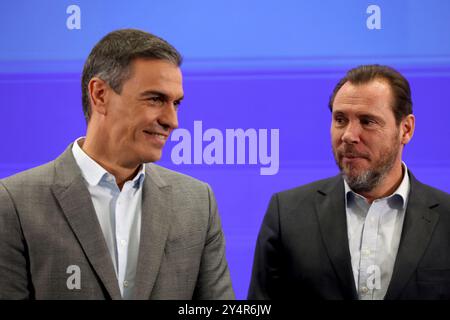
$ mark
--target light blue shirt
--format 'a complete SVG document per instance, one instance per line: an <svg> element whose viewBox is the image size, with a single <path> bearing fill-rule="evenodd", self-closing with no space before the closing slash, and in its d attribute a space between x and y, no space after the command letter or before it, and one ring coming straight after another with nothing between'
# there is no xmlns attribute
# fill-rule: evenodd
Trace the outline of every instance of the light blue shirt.
<svg viewBox="0 0 450 320"><path fill-rule="evenodd" d="M347 226L352 269L359 299L364 300L382 300L386 294L392 275L400 240L410 187L410 183L406 165L403 162L403 178L400 185L394 193L384 198L374 200L370 205L363 196L352 191L344 179L345 186Z"/></svg>
<svg viewBox="0 0 450 320"><path fill-rule="evenodd" d="M91 158L80 148L79 144L83 142L85 138L79 138L73 145L72 152L84 178L87 187L90 193L92 202L102 231L111 256L122 297L125 299L132 299L135 286L135 280L140 239L142 204L142 197L143 181L145 177L144 164L133 179L124 184L122 190L119 190L114 176L108 172L101 166Z"/></svg>

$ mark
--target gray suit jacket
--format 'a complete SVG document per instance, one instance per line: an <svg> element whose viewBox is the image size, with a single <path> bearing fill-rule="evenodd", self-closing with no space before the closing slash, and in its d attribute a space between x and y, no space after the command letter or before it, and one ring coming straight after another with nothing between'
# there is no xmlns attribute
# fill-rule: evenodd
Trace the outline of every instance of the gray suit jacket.
<svg viewBox="0 0 450 320"><path fill-rule="evenodd" d="M0 299L122 299L111 258L92 204L91 198L80 171L73 157L70 146L60 157L51 162L0 181ZM143 190L141 236L136 277L135 299L234 299L225 253L224 239L213 193L207 184L153 164L147 164ZM81 289L69 289L67 282L72 273L66 269L72 265L80 267Z"/></svg>

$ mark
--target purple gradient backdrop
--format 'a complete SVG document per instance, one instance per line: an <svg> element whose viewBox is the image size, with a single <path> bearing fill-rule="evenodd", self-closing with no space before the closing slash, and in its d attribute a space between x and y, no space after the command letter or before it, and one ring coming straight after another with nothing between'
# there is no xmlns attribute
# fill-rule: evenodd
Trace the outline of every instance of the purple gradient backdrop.
<svg viewBox="0 0 450 320"><path fill-rule="evenodd" d="M168 143L160 164L206 181L213 187L218 203L227 242L227 252L234 288L239 299L245 299L249 282L255 241L267 205L272 193L338 173L331 152L329 133L330 113L327 108L328 96L337 80L344 74L345 69L323 69L302 72L277 70L250 72L204 73L186 71L184 82L186 98L179 112L180 127L192 130L194 120L202 120L204 129L217 128L223 131L228 128L280 129L280 169L278 174L273 176L260 176L259 165L173 165L169 157L174 143ZM75 139L84 134L85 125L81 110L79 74L59 74L0 74L1 136L0 178L54 159ZM411 82L417 124L416 132L411 143L407 146L404 158L408 166L421 181L450 192L450 106L448 100L448 93L450 86L450 68L399 68Z"/></svg>

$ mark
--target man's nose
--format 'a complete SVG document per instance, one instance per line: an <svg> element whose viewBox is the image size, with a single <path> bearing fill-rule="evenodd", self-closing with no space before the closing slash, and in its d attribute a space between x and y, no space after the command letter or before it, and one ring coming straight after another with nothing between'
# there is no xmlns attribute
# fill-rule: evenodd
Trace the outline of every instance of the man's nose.
<svg viewBox="0 0 450 320"><path fill-rule="evenodd" d="M171 103L166 106L162 110L159 118L158 121L162 127L163 126L166 130L172 129L176 129L178 126L177 106L173 103Z"/></svg>
<svg viewBox="0 0 450 320"><path fill-rule="evenodd" d="M353 122L349 122L345 129L343 130L345 130L342 136L342 141L348 144L354 144L359 142L360 140L361 128L359 124Z"/></svg>

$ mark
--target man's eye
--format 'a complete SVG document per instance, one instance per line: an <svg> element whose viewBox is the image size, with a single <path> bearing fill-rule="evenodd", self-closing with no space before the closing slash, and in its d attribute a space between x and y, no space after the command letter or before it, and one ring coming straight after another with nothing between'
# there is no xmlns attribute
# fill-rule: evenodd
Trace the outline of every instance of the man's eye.
<svg viewBox="0 0 450 320"><path fill-rule="evenodd" d="M341 125L345 124L345 119L341 117L336 117L334 120L336 124Z"/></svg>
<svg viewBox="0 0 450 320"><path fill-rule="evenodd" d="M176 101L173 103L176 110L178 110L180 105L181 105L181 101Z"/></svg>
<svg viewBox="0 0 450 320"><path fill-rule="evenodd" d="M151 103L149 104L156 105L162 105L164 101L163 100L161 97L149 97L147 100Z"/></svg>
<svg viewBox="0 0 450 320"><path fill-rule="evenodd" d="M361 124L366 126L370 126L378 123L376 121L372 119L364 118L365 119L361 119Z"/></svg>

